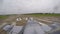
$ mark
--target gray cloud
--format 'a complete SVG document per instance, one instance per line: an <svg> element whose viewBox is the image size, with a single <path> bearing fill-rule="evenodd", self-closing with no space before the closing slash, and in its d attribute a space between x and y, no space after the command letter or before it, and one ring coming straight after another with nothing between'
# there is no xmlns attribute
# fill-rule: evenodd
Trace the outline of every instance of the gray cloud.
<svg viewBox="0 0 60 34"><path fill-rule="evenodd" d="M43 13L52 13L52 12L56 13L60 13L60 0L3 0L3 2L0 2L0 5L3 5L1 6L0 7L1 7L0 10L0 14L16 14L29 13L40 13L38 12ZM2 0L0 0L0 1L1 1Z"/></svg>

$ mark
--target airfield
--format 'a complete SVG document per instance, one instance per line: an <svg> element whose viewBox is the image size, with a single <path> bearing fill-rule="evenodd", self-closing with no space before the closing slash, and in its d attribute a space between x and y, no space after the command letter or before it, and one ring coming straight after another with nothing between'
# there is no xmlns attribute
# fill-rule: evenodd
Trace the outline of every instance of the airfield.
<svg viewBox="0 0 60 34"><path fill-rule="evenodd" d="M26 23L29 17L31 17L35 20L42 23L49 25L56 22L56 23L60 23L60 14L24 14L22 15L19 14L15 15L7 15L7 18L6 16L1 19L0 17L0 28L1 26L1 25L5 23L10 24L17 26L22 26L26 25ZM2 31L2 29L0 29L0 34L5 34L6 32L7 31ZM58 28L57 30L59 30ZM17 19L18 19L18 20L17 21Z"/></svg>

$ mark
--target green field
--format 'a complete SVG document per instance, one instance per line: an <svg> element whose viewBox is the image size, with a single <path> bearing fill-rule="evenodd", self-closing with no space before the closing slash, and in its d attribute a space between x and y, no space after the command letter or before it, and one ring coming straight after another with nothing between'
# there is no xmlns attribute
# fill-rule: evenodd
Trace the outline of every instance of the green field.
<svg viewBox="0 0 60 34"><path fill-rule="evenodd" d="M26 15L38 16L51 16L60 17L60 14L44 14L40 13L42 14L38 13L34 13L36 14L23 14Z"/></svg>
<svg viewBox="0 0 60 34"><path fill-rule="evenodd" d="M52 17L50 16L56 17L60 17L60 14L45 14L39 13L35 13L33 14L22 14L25 15L37 16L41 16L46 17L47 16L48 18L48 16ZM9 18L7 17L11 15L9 15L0 15L0 19L4 19Z"/></svg>
<svg viewBox="0 0 60 34"><path fill-rule="evenodd" d="M0 19L4 19L8 18L8 15L0 15Z"/></svg>

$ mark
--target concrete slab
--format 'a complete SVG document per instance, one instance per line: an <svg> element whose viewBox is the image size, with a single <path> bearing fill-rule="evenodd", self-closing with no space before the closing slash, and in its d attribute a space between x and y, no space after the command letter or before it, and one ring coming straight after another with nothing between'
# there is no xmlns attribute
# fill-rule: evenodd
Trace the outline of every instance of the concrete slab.
<svg viewBox="0 0 60 34"><path fill-rule="evenodd" d="M17 34L22 30L23 26L14 26L13 28L9 33L9 34L13 33L11 34Z"/></svg>
<svg viewBox="0 0 60 34"><path fill-rule="evenodd" d="M52 28L46 24L39 22L40 25L41 23L41 28L45 31L47 32L51 30Z"/></svg>
<svg viewBox="0 0 60 34"><path fill-rule="evenodd" d="M42 28L41 30L41 26L36 22L38 21L34 21L28 20L28 21L25 28L24 33L25 34L45 34L45 32L43 30Z"/></svg>

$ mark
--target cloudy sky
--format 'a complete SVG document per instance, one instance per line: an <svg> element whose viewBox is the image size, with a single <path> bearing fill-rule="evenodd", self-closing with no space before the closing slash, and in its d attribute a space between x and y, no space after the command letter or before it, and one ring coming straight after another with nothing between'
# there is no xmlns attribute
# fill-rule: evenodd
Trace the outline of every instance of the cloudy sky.
<svg viewBox="0 0 60 34"><path fill-rule="evenodd" d="M17 14L30 13L54 13L52 12L56 13L60 13L60 0L0 0L0 14Z"/></svg>

